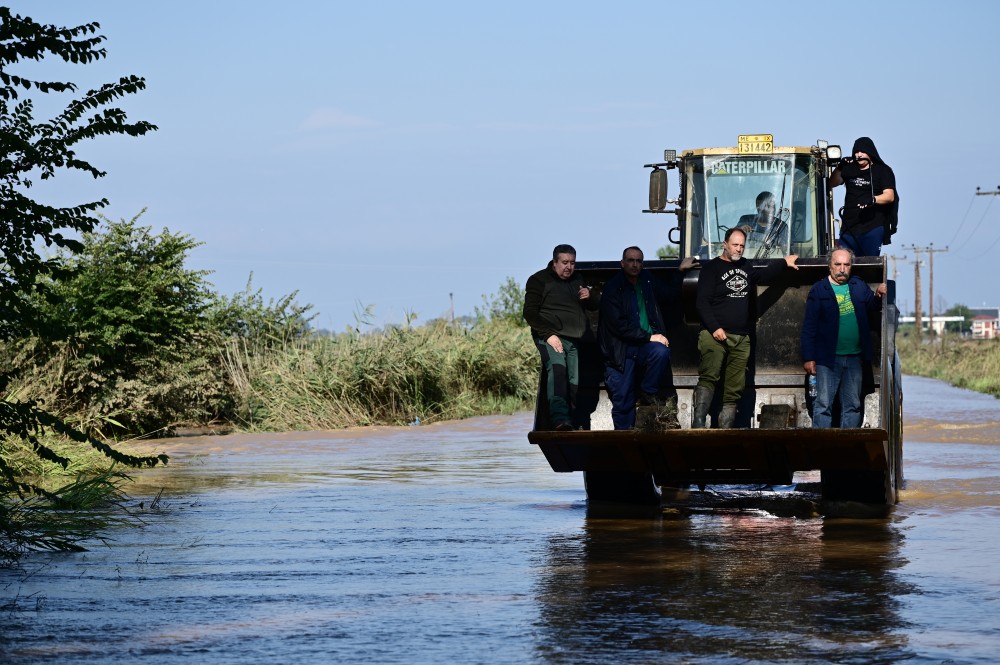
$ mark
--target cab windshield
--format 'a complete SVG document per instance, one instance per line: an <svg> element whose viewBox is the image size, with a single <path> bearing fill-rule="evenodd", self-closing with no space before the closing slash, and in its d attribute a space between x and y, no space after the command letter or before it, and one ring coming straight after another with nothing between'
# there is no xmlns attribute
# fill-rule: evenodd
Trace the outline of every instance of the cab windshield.
<svg viewBox="0 0 1000 665"><path fill-rule="evenodd" d="M810 154L774 154L770 155L705 155L685 158L685 175L688 254L706 259L719 255L726 230L735 227L743 229L747 237L745 256L749 258L773 258L793 254L808 257L818 256L817 211L817 162Z"/></svg>

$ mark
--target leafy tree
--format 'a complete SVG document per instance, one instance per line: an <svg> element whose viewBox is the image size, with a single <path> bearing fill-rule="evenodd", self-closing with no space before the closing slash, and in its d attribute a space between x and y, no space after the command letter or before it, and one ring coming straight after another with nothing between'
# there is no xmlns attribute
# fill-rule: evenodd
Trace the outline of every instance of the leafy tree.
<svg viewBox="0 0 1000 665"><path fill-rule="evenodd" d="M956 304L945 312L944 316L963 316L966 320L959 322L946 322L945 327L946 331L956 333L967 333L971 332L972 326L972 312L970 308L962 304Z"/></svg>
<svg viewBox="0 0 1000 665"><path fill-rule="evenodd" d="M517 325L525 326L527 325L523 318L524 295L524 288L512 277L507 277L495 294L483 296L484 308L475 307L477 317L494 321L503 321Z"/></svg>
<svg viewBox="0 0 1000 665"><path fill-rule="evenodd" d="M285 343L303 338L310 333L310 323L316 315L310 315L311 304L301 305L297 303L297 291L277 299L265 299L261 290L253 288L253 277L251 273L244 290L231 296L215 296L208 314L211 329L227 337L239 338L259 348L271 348L278 347Z"/></svg>
<svg viewBox="0 0 1000 665"><path fill-rule="evenodd" d="M679 257L679 248L677 245L669 244L656 249L656 254L659 260L664 260Z"/></svg>
<svg viewBox="0 0 1000 665"><path fill-rule="evenodd" d="M42 245L76 252L83 247L74 235L91 231L97 222L96 213L109 202L105 199L62 208L34 200L28 193L35 180L47 180L62 172L82 172L96 178L106 175L76 152L82 141L106 135L141 136L157 128L146 121L130 123L122 110L109 106L121 97L143 90L146 82L137 76L127 76L70 100L63 111L49 120L35 121L33 100L21 96L33 93L76 94L77 86L70 82L33 79L13 73L12 67L25 60L41 61L49 56L74 64L89 64L106 56L98 22L69 28L39 23L0 6L0 254L0 340L36 332L40 324L34 306L37 292L46 281L39 278L66 274L60 257L43 258L36 249ZM37 455L66 466L70 461L39 442L38 434L47 427L60 430L80 442L96 447L113 459L130 465L156 464L159 458L129 456L69 428L29 401L21 402L8 395L0 403L0 431L23 438ZM39 487L18 481L4 458L0 456L0 498L41 492ZM0 391L8 387L10 375L0 376Z"/></svg>
<svg viewBox="0 0 1000 665"><path fill-rule="evenodd" d="M49 280L46 290L50 297L39 304L41 331L24 346L34 360L33 386L51 383L46 398L63 412L82 414L84 421L97 429L112 420L138 435L179 422L204 417L213 410L222 392L221 380L213 369L215 346L210 344L206 313L213 296L206 281L207 271L191 271L184 266L188 251L201 244L185 235L164 230L155 236L149 227L137 225L141 213L129 221L109 222L98 231L84 234L81 252L63 257L68 274Z"/></svg>

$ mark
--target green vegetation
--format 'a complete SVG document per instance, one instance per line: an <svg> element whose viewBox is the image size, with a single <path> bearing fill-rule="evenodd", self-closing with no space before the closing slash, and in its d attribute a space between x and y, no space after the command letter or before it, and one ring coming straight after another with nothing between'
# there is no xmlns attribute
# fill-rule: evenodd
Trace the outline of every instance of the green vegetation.
<svg viewBox="0 0 1000 665"><path fill-rule="evenodd" d="M940 336L919 338L915 336L899 337L897 345L904 373L942 380L958 387L970 389L1000 397L1000 340L972 340L949 334Z"/></svg>
<svg viewBox="0 0 1000 665"><path fill-rule="evenodd" d="M512 277L508 276L495 294L489 296L483 295L484 304L483 308L476 307L477 320L503 321L517 327L526 327L527 325L523 318L524 296L525 298L524 288Z"/></svg>
<svg viewBox="0 0 1000 665"><path fill-rule="evenodd" d="M970 308L962 304L958 304L945 311L944 316L960 316L964 317L964 321L954 322L946 322L945 326L945 330L950 333L970 333L972 328L972 312Z"/></svg>
<svg viewBox="0 0 1000 665"><path fill-rule="evenodd" d="M86 233L79 253L57 255L69 274L42 280L46 296L34 303L41 323L38 334L19 341L9 359L20 379L12 385L20 394L42 400L52 409L86 430L106 431L112 424L132 433L152 432L165 422L206 418L217 408L222 389L216 372L207 361L205 347L209 345L206 313L211 295L203 273L187 270L183 265L187 252L199 244L189 238L166 231L154 236L148 227L136 226L136 219L108 224L102 233Z"/></svg>
<svg viewBox="0 0 1000 665"><path fill-rule="evenodd" d="M533 397L537 357L520 315L520 290L510 278L470 327L443 322L323 336L309 332L309 306L297 305L294 294L269 302L249 282L245 291L228 298L214 294L205 280L206 274L185 268L188 252L199 244L189 237L138 225L139 217L104 224L95 232L84 234L80 252L59 258L70 270L63 278L45 278L46 297L35 304L41 324L38 333L6 343L0 368L13 377L7 393L44 403L65 420L99 437L116 438L165 433L178 426L221 422L240 428L271 431L330 429L373 424L399 424L514 410L525 406Z"/></svg>
<svg viewBox="0 0 1000 665"><path fill-rule="evenodd" d="M130 75L69 100L64 110L49 120L35 121L33 100L23 97L34 92L44 95L73 95L78 91L74 83L31 79L11 72L23 60L40 61L50 56L68 63L89 64L106 56L96 22L68 29L39 23L0 6L0 225L0 341L5 342L46 334L47 320L39 306L59 299L48 287L70 276L72 270L61 257L43 257L38 251L43 245L69 254L83 248L72 236L93 230L97 212L109 202L103 200L59 208L39 202L28 195L36 180L48 180L61 173L76 172L98 178L106 174L76 153L83 142L102 136L141 136L157 128L147 122L130 123L122 110L109 106L124 96L137 93L146 87L143 79ZM25 548L42 547L64 549L93 533L102 523L89 512L98 503L112 504L119 475L113 472L98 479L79 479L60 487L46 488L12 464L19 456L32 457L43 465L70 468L75 453L97 451L116 464L132 466L154 465L166 458L127 455L58 418L11 385L33 359L25 358L26 364L0 369L0 433L7 437L0 452L0 560L15 559ZM47 431L59 434L67 445L61 452L42 439Z"/></svg>
<svg viewBox="0 0 1000 665"><path fill-rule="evenodd" d="M519 410L531 403L537 375L537 357L527 329L501 321L482 321L469 330L439 321L427 326L399 328L365 334L346 334L333 337L309 337L271 349L259 349L232 338L224 348L227 379L232 388L235 408L230 418L244 428L272 431L326 429L375 424L406 424L419 417L421 422Z"/></svg>
<svg viewBox="0 0 1000 665"><path fill-rule="evenodd" d="M678 258L680 253L679 247L676 245L669 244L656 249L656 255L659 260L664 260Z"/></svg>

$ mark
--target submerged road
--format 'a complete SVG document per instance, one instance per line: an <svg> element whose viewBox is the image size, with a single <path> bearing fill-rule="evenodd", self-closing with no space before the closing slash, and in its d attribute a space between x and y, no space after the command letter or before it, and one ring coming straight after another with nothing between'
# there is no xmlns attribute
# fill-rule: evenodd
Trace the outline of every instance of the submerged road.
<svg viewBox="0 0 1000 665"><path fill-rule="evenodd" d="M110 548L96 543L87 554L31 555L20 570L0 571L0 661L20 663L283 663L287 662L474 663L994 663L1000 647L1000 569L994 564L1000 544L1000 400L908 376L905 382L905 486L900 504L887 519L785 518L763 505L740 510L703 508L627 518L587 512L580 474L554 474L526 438L531 416L488 417L428 426L277 435L240 435L169 440L170 466L141 472L132 493L147 526L115 532Z"/></svg>

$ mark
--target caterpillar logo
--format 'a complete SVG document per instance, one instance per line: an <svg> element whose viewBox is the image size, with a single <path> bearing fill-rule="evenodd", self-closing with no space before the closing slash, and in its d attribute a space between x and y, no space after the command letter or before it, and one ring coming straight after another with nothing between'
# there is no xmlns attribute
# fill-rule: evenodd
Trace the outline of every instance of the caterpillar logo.
<svg viewBox="0 0 1000 665"><path fill-rule="evenodd" d="M741 175L784 175L790 171L790 165L787 160L779 159L741 159L722 161L712 165L710 172L710 176Z"/></svg>

